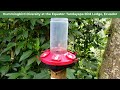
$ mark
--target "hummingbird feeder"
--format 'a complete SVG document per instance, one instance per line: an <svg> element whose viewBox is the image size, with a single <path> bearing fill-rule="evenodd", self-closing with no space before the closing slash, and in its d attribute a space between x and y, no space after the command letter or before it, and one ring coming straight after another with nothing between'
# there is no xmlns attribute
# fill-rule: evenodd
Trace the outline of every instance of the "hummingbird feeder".
<svg viewBox="0 0 120 90"><path fill-rule="evenodd" d="M66 68L74 65L77 60L76 55L75 53L67 50L68 34L68 18L51 18L50 25L50 49L45 50L40 56L40 60L45 64L48 66L49 66L50 69L55 72L62 70Z"/></svg>

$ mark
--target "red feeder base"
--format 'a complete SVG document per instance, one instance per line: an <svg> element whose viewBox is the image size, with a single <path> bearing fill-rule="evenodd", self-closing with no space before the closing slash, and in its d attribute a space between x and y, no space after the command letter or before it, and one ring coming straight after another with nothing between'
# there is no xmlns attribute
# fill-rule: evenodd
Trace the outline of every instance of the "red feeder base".
<svg viewBox="0 0 120 90"><path fill-rule="evenodd" d="M67 52L63 54L59 54L53 53L48 49L49 50L45 50L44 53L41 54L40 59L42 62L49 65L58 66L68 65L76 62L77 60L75 54L71 53L73 52L67 51Z"/></svg>

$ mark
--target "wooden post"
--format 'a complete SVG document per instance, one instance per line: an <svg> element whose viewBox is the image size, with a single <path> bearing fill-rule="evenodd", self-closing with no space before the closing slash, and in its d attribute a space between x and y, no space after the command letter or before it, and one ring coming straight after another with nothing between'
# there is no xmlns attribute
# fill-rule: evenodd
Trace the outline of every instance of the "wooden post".
<svg viewBox="0 0 120 90"><path fill-rule="evenodd" d="M66 79L66 69L65 69L55 72L51 70L51 79Z"/></svg>

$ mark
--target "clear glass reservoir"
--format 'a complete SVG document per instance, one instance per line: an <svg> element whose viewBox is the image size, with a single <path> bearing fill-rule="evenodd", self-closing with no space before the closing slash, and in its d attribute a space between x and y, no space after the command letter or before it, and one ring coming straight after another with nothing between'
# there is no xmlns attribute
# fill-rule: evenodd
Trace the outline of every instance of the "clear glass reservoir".
<svg viewBox="0 0 120 90"><path fill-rule="evenodd" d="M63 54L67 52L67 47L68 33L68 18L51 18L50 25L50 50L51 52L59 54Z"/></svg>

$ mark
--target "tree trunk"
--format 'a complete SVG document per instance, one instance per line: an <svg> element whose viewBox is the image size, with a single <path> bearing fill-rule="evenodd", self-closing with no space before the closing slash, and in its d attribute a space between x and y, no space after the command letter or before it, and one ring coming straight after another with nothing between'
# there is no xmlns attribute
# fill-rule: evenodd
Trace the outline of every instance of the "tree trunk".
<svg viewBox="0 0 120 90"><path fill-rule="evenodd" d="M120 79L120 18L116 18L112 19L112 20L109 32L110 32L110 36L109 36L106 49L103 57L103 61L101 65L101 67L99 73L99 79Z"/></svg>

